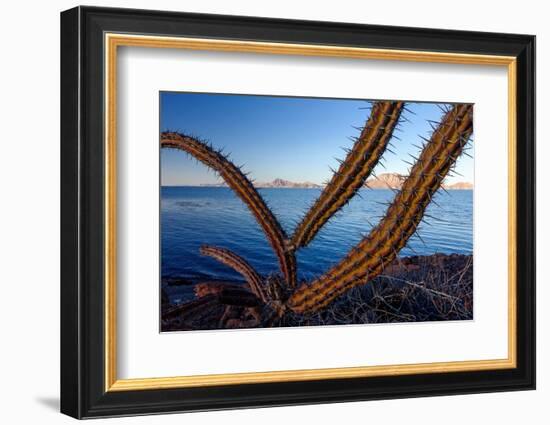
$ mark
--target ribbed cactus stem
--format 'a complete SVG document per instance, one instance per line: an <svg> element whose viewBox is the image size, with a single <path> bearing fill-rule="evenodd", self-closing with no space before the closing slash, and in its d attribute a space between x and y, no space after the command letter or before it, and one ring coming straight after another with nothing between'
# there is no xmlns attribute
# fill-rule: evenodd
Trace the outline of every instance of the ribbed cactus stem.
<svg viewBox="0 0 550 425"><path fill-rule="evenodd" d="M404 105L403 102L393 102L384 101L373 103L370 116L350 151L319 197L304 217L297 227L291 242L294 249L305 246L311 241L326 222L355 195L365 182L385 151L400 117Z"/></svg>
<svg viewBox="0 0 550 425"><path fill-rule="evenodd" d="M252 293L265 303L267 300L265 292L262 283L262 278L248 262L238 255L228 249L213 246L203 245L200 249L201 254L209 256L230 267L243 276L251 289Z"/></svg>
<svg viewBox="0 0 550 425"><path fill-rule="evenodd" d="M195 138L175 132L162 132L161 137L161 147L166 148L171 148L183 150L218 173L235 193L248 207L263 230L277 257L283 274L288 285L293 288L296 283L296 260L293 252L286 249L285 241L286 235L283 229L261 196L241 170L220 152L216 151L206 144Z"/></svg>
<svg viewBox="0 0 550 425"><path fill-rule="evenodd" d="M435 193L441 186L443 180L461 153L473 130L473 105L456 105L446 113L432 135L399 192L390 205L385 216L375 228L336 265L325 274L311 283L301 285L287 301L287 307L296 313L306 314L321 310L340 295L353 287L366 283L381 273L385 267L393 261L415 231Z"/></svg>

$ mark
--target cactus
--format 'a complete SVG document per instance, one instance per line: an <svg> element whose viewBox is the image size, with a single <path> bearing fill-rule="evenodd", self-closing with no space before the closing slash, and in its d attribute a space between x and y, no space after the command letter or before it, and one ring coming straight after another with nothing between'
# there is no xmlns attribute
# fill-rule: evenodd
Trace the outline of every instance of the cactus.
<svg viewBox="0 0 550 425"><path fill-rule="evenodd" d="M472 105L461 105L449 111L433 134L430 142L426 145L398 194L389 207L385 216L377 226L332 269L309 285L304 283L293 293L286 305L293 311L299 313L312 312L321 309L341 294L351 288L374 278L397 257L398 253L414 233L423 216L426 208L445 177L461 152L472 132Z"/></svg>
<svg viewBox="0 0 550 425"><path fill-rule="evenodd" d="M415 232L435 194L461 154L473 131L473 105L456 105L446 110L439 124L435 127L430 139L426 139L419 157L379 223L337 264L324 274L311 282L303 282L295 289L296 275L295 251L309 243L324 224L353 197L366 180L386 149L405 107L402 102L374 102L369 118L356 141L330 182L296 228L292 238L288 239L277 220L245 175L224 156L199 140L176 133L161 133L161 146L182 149L218 172L235 192L248 206L260 224L278 257L283 279L274 275L262 277L242 258L226 249L204 246L201 251L234 269L244 276L254 297L264 305L264 312L257 324L271 325L287 311L297 314L311 314L323 309L338 297L355 286L366 284L376 277L397 257L399 252ZM233 305L219 296L218 303ZM206 305L212 309L210 300Z"/></svg>
<svg viewBox="0 0 550 425"><path fill-rule="evenodd" d="M262 279L260 276L248 262L238 255L227 249L203 245L200 249L201 254L209 256L232 268L243 276L248 284L253 294L255 295L264 302L267 302L266 295L262 286Z"/></svg>
<svg viewBox="0 0 550 425"><path fill-rule="evenodd" d="M205 143L193 137L173 132L164 132L161 136L161 148L173 148L183 150L218 173L236 194L248 207L264 231L277 256L281 270L289 286L293 287L296 282L296 262L294 254L285 248L286 235L283 229L261 196L243 172L226 157L221 151L217 151Z"/></svg>
<svg viewBox="0 0 550 425"><path fill-rule="evenodd" d="M297 249L307 245L326 222L355 195L364 184L385 151L400 117L403 107L403 102L378 102L373 105L370 117L357 138L352 148L321 194L298 225L292 238L292 248Z"/></svg>

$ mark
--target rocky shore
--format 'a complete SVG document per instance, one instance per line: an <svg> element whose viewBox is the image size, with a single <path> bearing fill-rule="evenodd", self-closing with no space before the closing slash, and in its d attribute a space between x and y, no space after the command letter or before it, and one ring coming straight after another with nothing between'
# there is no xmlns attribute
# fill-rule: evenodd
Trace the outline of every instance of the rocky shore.
<svg viewBox="0 0 550 425"><path fill-rule="evenodd" d="M312 316L300 316L288 312L277 326L306 326L429 321L458 320L473 320L473 257L469 255L451 254L452 255L435 254L428 256L415 256L399 258L384 270L381 275L368 284L353 289L339 298L326 309ZM178 279L162 279L162 331L254 327L258 317L249 317L244 314L253 309L244 305L241 316L233 311L234 317L226 317L227 311L220 297L238 297L240 303L247 303L245 283L214 280ZM194 310L204 311L199 320L195 320ZM179 302L174 302L173 291L181 295ZM254 301L252 296L249 307L253 306Z"/></svg>

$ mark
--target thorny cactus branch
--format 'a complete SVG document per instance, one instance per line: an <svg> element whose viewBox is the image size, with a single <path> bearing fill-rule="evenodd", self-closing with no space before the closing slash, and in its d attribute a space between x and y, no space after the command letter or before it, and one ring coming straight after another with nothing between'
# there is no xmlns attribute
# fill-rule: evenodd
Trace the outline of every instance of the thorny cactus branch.
<svg viewBox="0 0 550 425"><path fill-rule="evenodd" d="M311 241L317 232L335 212L350 200L363 184L386 149L404 106L402 102L377 102L369 119L356 143L327 187L303 220L292 239L288 240L282 228L245 175L223 155L196 139L176 133L162 133L162 146L182 149L215 170L247 205L257 219L278 256L285 281L276 275L262 278L245 260L228 250L212 247L203 247L201 253L211 256L241 273L247 281L252 292L239 288L224 287L195 301L181 305L167 311L163 318L167 320L176 316L181 320L193 322L218 313L220 306L225 306L224 318L234 326L271 326L279 322L285 313L308 314L321 310L339 296L353 287L367 283L376 277L397 257L399 252L415 232L435 194L461 154L472 132L472 120L473 106L460 104L446 110L439 124L430 121L433 131L430 140L425 139L420 156L412 166L410 174L389 206L385 216L375 228L336 265L324 275L309 284L302 284L299 288L291 290L296 280L295 250Z"/></svg>
<svg viewBox="0 0 550 425"><path fill-rule="evenodd" d="M175 148L186 152L204 164L216 171L236 194L248 207L262 228L275 252L282 272L288 285L293 288L296 283L296 262L294 253L285 248L286 235L283 229L261 196L241 170L220 152L216 151L206 144L195 138L175 132L162 132L161 137L161 147L166 148Z"/></svg>
<svg viewBox="0 0 550 425"><path fill-rule="evenodd" d="M209 256L230 267L242 275L248 284L253 294L265 303L268 301L262 284L262 278L250 264L241 257L229 250L224 248L203 245L200 249L201 254Z"/></svg>
<svg viewBox="0 0 550 425"><path fill-rule="evenodd" d="M444 116L412 168L409 176L389 207L385 216L377 226L335 266L325 274L310 284L303 284L292 294L287 302L287 307L296 313L305 314L317 311L325 307L340 295L355 286L367 283L381 273L386 266L393 261L415 231L423 216L425 210L462 151L473 130L473 105L457 105L450 109Z"/></svg>
<svg viewBox="0 0 550 425"><path fill-rule="evenodd" d="M329 219L352 198L364 184L386 149L401 115L404 106L404 102L392 102L382 101L373 103L370 116L356 141L337 171L333 175L331 180L297 227L291 241L292 249L297 249L310 243L316 234Z"/></svg>

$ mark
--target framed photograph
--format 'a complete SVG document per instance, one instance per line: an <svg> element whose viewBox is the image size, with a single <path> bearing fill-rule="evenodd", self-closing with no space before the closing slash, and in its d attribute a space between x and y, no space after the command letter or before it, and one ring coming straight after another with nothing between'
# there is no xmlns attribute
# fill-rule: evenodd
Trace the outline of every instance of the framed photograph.
<svg viewBox="0 0 550 425"><path fill-rule="evenodd" d="M80 418L535 389L535 36L119 9L79 7L61 13L61 190L62 194L61 369L61 412Z"/></svg>

